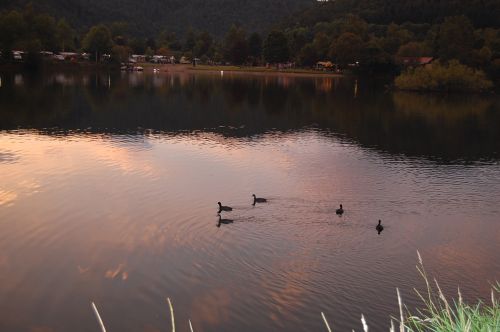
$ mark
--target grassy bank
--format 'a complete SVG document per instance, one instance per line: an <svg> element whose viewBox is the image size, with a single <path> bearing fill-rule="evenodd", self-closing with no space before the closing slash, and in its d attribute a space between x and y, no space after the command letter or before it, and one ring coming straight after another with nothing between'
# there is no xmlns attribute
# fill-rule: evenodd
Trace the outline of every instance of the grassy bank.
<svg viewBox="0 0 500 332"><path fill-rule="evenodd" d="M195 67L190 66L188 70L193 71L218 72L224 71L225 72L240 72L244 73L265 74L293 74L305 76L319 76L323 77L342 76L342 74L333 72L315 70L311 69L298 68L284 69L280 69L264 67L260 66L260 67L219 66L202 65L198 65Z"/></svg>
<svg viewBox="0 0 500 332"><path fill-rule="evenodd" d="M137 63L136 65L142 67L145 72L151 72L155 69L159 69L160 72L177 73L218 73L222 72L229 73L243 73L259 75L293 76L316 77L339 77L343 74L332 72L298 68L288 69L281 69L262 67L217 66L203 65L198 65L195 67L189 64L165 64L143 63ZM53 62L43 62L35 69L38 71L87 71L91 72L98 71L119 71L121 67L117 64L112 64L85 62L72 63L64 62L59 63ZM7 72L14 71L18 72L31 70L23 63L5 63L0 65L0 71Z"/></svg>

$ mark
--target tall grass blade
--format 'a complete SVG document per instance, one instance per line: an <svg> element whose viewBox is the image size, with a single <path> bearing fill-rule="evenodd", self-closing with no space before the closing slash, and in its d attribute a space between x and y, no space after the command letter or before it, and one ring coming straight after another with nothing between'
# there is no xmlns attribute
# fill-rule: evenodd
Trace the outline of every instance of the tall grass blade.
<svg viewBox="0 0 500 332"><path fill-rule="evenodd" d="M94 302L92 302L91 305L97 320L100 326L102 332L106 332L106 329L104 325L100 315Z"/></svg>
<svg viewBox="0 0 500 332"><path fill-rule="evenodd" d="M194 332L191 321L189 320L188 319L190 330L190 332Z"/></svg>
<svg viewBox="0 0 500 332"><path fill-rule="evenodd" d="M363 327L364 332L368 332L368 326L365 319L363 313L361 316L361 320Z"/></svg>
<svg viewBox="0 0 500 332"><path fill-rule="evenodd" d="M438 290L438 293L441 300L445 305L445 308L448 315L448 317L450 320L451 321L453 320L451 314L451 310L450 306L443 293L436 279L434 277L434 281Z"/></svg>
<svg viewBox="0 0 500 332"><path fill-rule="evenodd" d="M323 312L321 312L322 317L327 328L328 332L332 332L332 331L326 318Z"/></svg>
<svg viewBox="0 0 500 332"><path fill-rule="evenodd" d="M169 304L171 316L172 332L175 332L175 323L173 307L171 302L170 298L167 298L167 300Z"/></svg>
<svg viewBox="0 0 500 332"><path fill-rule="evenodd" d="M400 293L399 288L396 288L397 292L398 300L399 309L400 313L400 332L404 332L404 325L403 308L402 299Z"/></svg>

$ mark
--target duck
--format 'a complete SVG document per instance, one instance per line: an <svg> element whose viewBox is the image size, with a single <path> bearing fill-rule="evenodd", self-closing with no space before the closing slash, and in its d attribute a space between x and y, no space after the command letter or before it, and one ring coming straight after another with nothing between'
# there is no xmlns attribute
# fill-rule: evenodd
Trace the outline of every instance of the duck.
<svg viewBox="0 0 500 332"><path fill-rule="evenodd" d="M336 214L338 215L342 215L344 212L342 204L340 204L340 208L338 209L336 209Z"/></svg>
<svg viewBox="0 0 500 332"><path fill-rule="evenodd" d="M378 224L376 227L377 232L378 230L378 234L380 234L383 230L384 228L381 224L381 219L380 221L379 219Z"/></svg>
<svg viewBox="0 0 500 332"><path fill-rule="evenodd" d="M234 220L230 219L222 219L221 215L219 213L218 217L219 215L219 220L217 226L218 227L222 226L220 225L223 224L229 224L233 223Z"/></svg>
<svg viewBox="0 0 500 332"><path fill-rule="evenodd" d="M219 212L224 211L232 211L233 209L231 207L227 206L223 206L220 201L219 203L218 201L219 208Z"/></svg>
<svg viewBox="0 0 500 332"><path fill-rule="evenodd" d="M255 205L257 203L263 203L267 202L267 199L263 198L259 198L255 196L257 195L254 194L252 195L254 199L253 205Z"/></svg>

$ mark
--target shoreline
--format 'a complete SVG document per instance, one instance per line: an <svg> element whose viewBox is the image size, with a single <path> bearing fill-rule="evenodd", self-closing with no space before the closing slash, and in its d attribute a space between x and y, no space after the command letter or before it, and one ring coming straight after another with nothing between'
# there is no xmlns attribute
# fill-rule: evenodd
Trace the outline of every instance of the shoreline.
<svg viewBox="0 0 500 332"><path fill-rule="evenodd" d="M309 69L287 69L281 70L263 67L248 67L226 66L213 66L199 65L195 67L190 66L187 70L190 72L203 73L217 73L244 74L264 76L303 77L342 77L346 75L339 73L318 71Z"/></svg>
<svg viewBox="0 0 500 332"><path fill-rule="evenodd" d="M299 69L301 68L277 70L277 69L262 67L217 66L201 65L194 67L190 64L166 64L138 63L137 66L143 67L143 73L153 73L155 68L161 73L184 74L229 74L263 76L290 77L300 77L323 78L342 77L346 74L320 71L309 69ZM120 72L118 65L86 63L77 63L73 64L67 63L56 64L52 63L44 65L37 70L39 72L63 71L100 72ZM9 64L4 64L0 65L0 72L29 72L22 63L13 63Z"/></svg>
<svg viewBox="0 0 500 332"><path fill-rule="evenodd" d="M299 69L301 68L280 70L260 66L258 67L219 66L199 65L195 67L190 64L166 64L138 63L137 66L143 67L145 73L149 73L153 72L153 69L158 69L160 73L175 73L198 74L224 74L231 74L263 76L299 77L342 77L346 76L345 74L330 72L326 72L309 69Z"/></svg>

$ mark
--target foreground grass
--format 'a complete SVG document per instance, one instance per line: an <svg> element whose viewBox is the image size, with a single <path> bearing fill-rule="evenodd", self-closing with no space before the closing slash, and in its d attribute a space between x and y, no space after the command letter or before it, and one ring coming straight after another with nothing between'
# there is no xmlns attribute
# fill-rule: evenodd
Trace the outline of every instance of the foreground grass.
<svg viewBox="0 0 500 332"><path fill-rule="evenodd" d="M419 262L417 269L426 283L426 291L423 293L415 289L415 291L423 303L423 308L412 313L403 303L399 290L397 289L398 302L399 306L399 317L391 319L391 323L390 332L439 332L500 332L500 305L498 299L500 295L500 282L493 285L491 292L491 303L484 303L480 301L473 305L464 302L458 288L458 301L454 300L450 303L449 299L445 297L436 279L433 286L424 268L420 254L417 251ZM368 332L368 325L362 314L361 319L364 332ZM321 313L326 327L329 332L332 331L323 313ZM395 327L394 320L396 323L397 327Z"/></svg>
<svg viewBox="0 0 500 332"><path fill-rule="evenodd" d="M491 291L491 303L484 303L480 301L473 305L468 304L463 301L462 296L458 288L458 301L454 300L451 303L444 295L436 279L433 279L435 287L433 286L424 268L420 254L417 251L419 262L417 269L425 281L426 287L425 294L415 289L415 291L423 303L423 308L413 313L404 305L398 288L397 291L399 310L399 317L391 319L391 323L390 332L500 332L500 306L498 298L500 295L500 283L496 282ZM106 332L103 322L95 305L92 301L92 307L101 331ZM175 321L173 305L170 298L166 298L169 305L171 320L172 332L175 332ZM324 313L320 312L327 332L332 332L332 329ZM369 326L364 316L361 314L361 324L364 332L369 332ZM194 332L192 324L188 319L189 328L191 332Z"/></svg>
<svg viewBox="0 0 500 332"><path fill-rule="evenodd" d="M425 294L415 290L417 294L424 304L424 309L417 311L413 316L410 312L406 321L402 319L406 331L416 332L427 331L443 332L447 331L466 332L496 332L500 331L500 305L498 299L500 292L500 283L496 282L491 291L491 303L484 303L480 301L473 305L464 302L459 288L458 291L458 301L454 300L450 302L444 295L436 279L434 279L435 289L431 284L423 266L422 260L419 253L419 264L417 268L419 272L422 275L427 287Z"/></svg>

